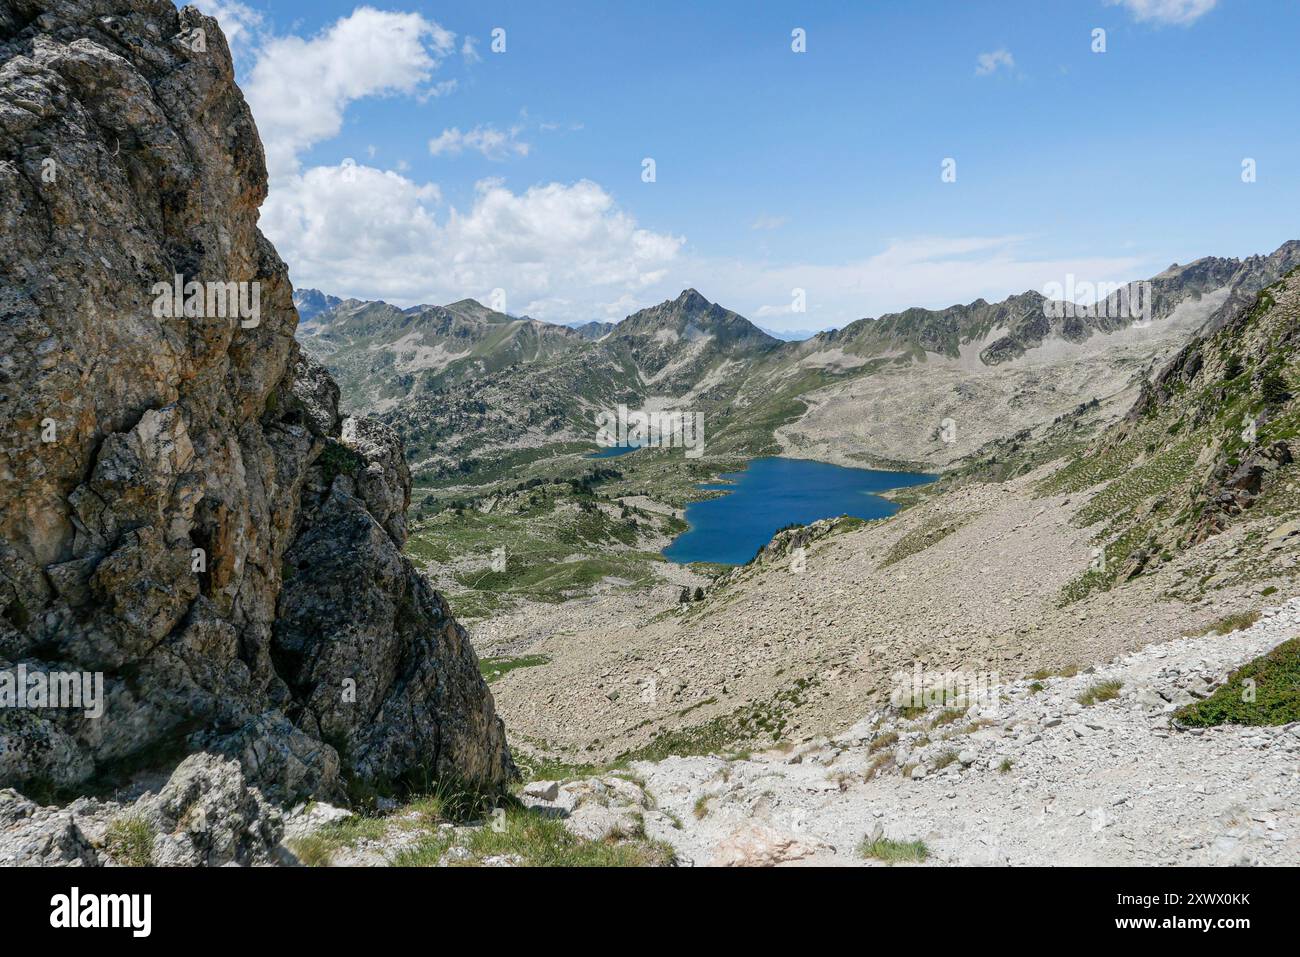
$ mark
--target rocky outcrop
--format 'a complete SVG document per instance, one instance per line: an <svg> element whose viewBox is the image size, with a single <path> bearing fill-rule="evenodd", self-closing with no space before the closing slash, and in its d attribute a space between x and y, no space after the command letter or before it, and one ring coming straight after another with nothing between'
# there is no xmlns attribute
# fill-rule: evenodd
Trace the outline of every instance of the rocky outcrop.
<svg viewBox="0 0 1300 957"><path fill-rule="evenodd" d="M39 806L10 790L0 792L0 865L87 866L120 865L187 866L259 865L294 862L279 845L285 830L282 815L254 788L249 787L240 766L232 760L197 753L184 760L157 794L148 792L131 804L80 799L63 808Z"/></svg>
<svg viewBox="0 0 1300 957"><path fill-rule="evenodd" d="M216 21L161 0L10 0L0 7L0 309L0 669L103 675L103 715L72 708L0 708L0 784L75 793L144 768L165 768L198 749L238 758L250 783L275 800L340 792L347 782L389 783L440 776L499 786L513 773L502 727L464 631L402 555L410 482L397 436L379 423L340 418L337 386L294 343L296 317L285 266L255 225L267 184L262 150Z"/></svg>

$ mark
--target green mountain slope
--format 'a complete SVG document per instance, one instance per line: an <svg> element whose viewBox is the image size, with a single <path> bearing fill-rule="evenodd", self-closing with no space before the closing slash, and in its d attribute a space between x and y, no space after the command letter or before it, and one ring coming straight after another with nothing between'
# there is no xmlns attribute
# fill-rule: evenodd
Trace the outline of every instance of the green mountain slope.
<svg viewBox="0 0 1300 957"><path fill-rule="evenodd" d="M1070 602L1097 588L1110 588L1149 572L1183 552L1240 523L1256 519L1240 548L1242 561L1206 569L1185 587L1190 592L1242 578L1265 578L1276 571L1272 563L1284 560L1283 542L1300 531L1293 517L1300 512L1300 486L1294 462L1300 417L1300 270L1293 269L1282 279L1261 291L1252 303L1220 317L1219 327L1193 339L1144 390L1128 415L1046 482L1044 493L1102 487L1079 517L1079 523L1096 529L1097 558L1094 567L1067 588L1062 599Z"/></svg>

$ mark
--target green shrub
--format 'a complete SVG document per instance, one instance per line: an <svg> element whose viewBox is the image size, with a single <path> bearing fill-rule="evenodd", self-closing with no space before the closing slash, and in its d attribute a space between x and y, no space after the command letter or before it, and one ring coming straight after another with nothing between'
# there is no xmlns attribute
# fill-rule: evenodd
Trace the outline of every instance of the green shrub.
<svg viewBox="0 0 1300 957"><path fill-rule="evenodd" d="M1207 698L1185 706L1175 713L1176 720L1188 726L1207 727L1226 724L1276 726L1300 720L1300 636L1282 643L1266 654L1249 662L1230 674L1224 685Z"/></svg>
<svg viewBox="0 0 1300 957"><path fill-rule="evenodd" d="M326 444L317 461L321 465L326 483L332 482L334 478L341 474L353 475L365 464L361 456L338 441L333 439L327 439Z"/></svg>
<svg viewBox="0 0 1300 957"><path fill-rule="evenodd" d="M1274 371L1263 377L1261 381L1261 393L1266 404L1275 406L1285 404L1291 397L1285 379Z"/></svg>

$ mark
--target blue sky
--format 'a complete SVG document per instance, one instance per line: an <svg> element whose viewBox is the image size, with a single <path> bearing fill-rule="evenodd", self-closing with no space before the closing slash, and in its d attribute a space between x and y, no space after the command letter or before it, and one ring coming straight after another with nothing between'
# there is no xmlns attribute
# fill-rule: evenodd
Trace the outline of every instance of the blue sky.
<svg viewBox="0 0 1300 957"><path fill-rule="evenodd" d="M558 321L616 318L691 286L771 329L820 329L911 305L941 306L1063 282L1067 272L1090 282L1137 279L1201 255L1249 256L1300 235L1300 134L1293 117L1300 76L1300 4L1292 0L1126 0L822 3L449 2L371 6L333 2L199 0L230 33L239 75L267 146L272 186L262 221L298 284L405 305L502 294L510 312ZM944 159L956 160L956 182L940 181ZM794 28L806 30L806 53L791 50ZM1095 28L1105 29L1105 53L1092 52ZM1256 182L1241 181L1245 159L1255 160ZM505 52L491 50L495 28L505 30ZM643 182L643 159L655 161L655 182ZM796 311L794 289L803 289L806 311Z"/></svg>

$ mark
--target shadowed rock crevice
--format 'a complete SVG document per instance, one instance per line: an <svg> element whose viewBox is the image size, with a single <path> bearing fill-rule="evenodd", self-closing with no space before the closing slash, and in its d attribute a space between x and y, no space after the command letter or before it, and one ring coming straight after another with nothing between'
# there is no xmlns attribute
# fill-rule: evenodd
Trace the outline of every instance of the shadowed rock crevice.
<svg viewBox="0 0 1300 957"><path fill-rule="evenodd" d="M0 785L31 786L52 794L84 794L118 773L174 766L180 750L210 750L239 759L250 786L280 800L417 776L444 776L500 787L513 772L502 728L465 632L402 554L411 484L397 436L377 422L340 417L338 387L292 340L297 321L285 265L256 227L267 186L263 151L217 23L194 10L152 0L0 2L0 187L7 199L0 230L0 669L104 673L104 711L95 719L76 709L0 709ZM155 285L182 282L257 284L259 309L253 317L214 312L173 317L156 307Z"/></svg>

